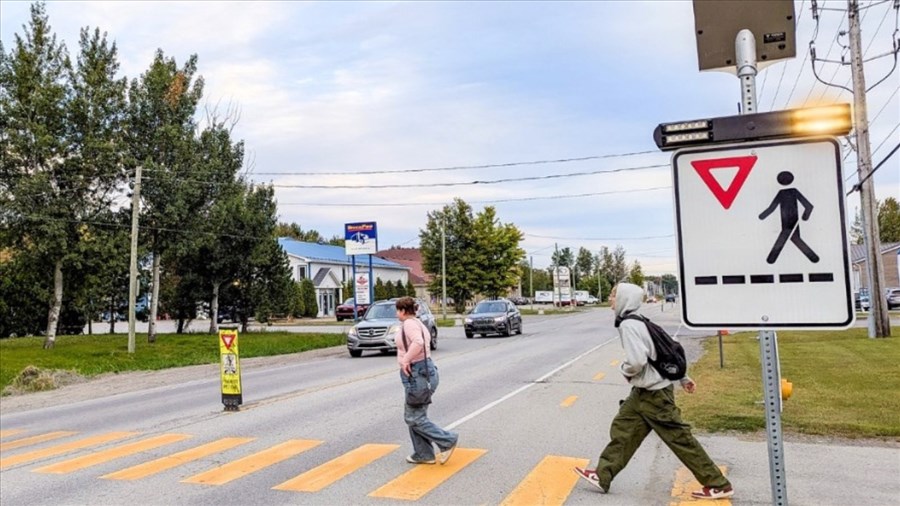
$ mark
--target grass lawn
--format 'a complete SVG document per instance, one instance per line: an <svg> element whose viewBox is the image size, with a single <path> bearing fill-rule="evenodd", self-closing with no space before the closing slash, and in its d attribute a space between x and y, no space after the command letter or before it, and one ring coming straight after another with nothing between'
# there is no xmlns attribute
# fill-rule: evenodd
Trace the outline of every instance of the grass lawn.
<svg viewBox="0 0 900 506"><path fill-rule="evenodd" d="M885 438L900 441L900 339L900 328L892 327L893 338L868 340L866 328L856 328L845 331L798 331L778 333L779 351L782 378L793 382L793 396L783 404L782 423L785 430L799 433L848 437ZM716 338L705 340L703 357L689 368L689 375L698 382L698 392L692 395L679 394L679 403L688 422L708 431L753 431L764 428L762 381L757 332L730 335L723 338L725 369L719 369L718 342Z"/></svg>
<svg viewBox="0 0 900 506"><path fill-rule="evenodd" d="M128 334L98 335L59 336L52 350L42 350L43 337L36 337L0 339L0 389L6 387L25 367L30 365L43 369L70 370L87 377L103 373L163 369L173 367L219 362L218 336L209 334L158 334L156 343L148 344L146 334L136 334L136 352L130 355L127 350ZM293 353L345 344L345 336L341 334L316 334L277 332L239 334L240 357L245 358Z"/></svg>

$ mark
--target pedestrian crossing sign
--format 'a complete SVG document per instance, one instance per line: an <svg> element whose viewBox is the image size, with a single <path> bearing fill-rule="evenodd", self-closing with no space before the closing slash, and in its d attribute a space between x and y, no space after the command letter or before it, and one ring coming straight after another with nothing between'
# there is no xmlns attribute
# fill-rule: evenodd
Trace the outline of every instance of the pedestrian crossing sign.
<svg viewBox="0 0 900 506"><path fill-rule="evenodd" d="M672 158L683 321L688 327L704 328L741 327L759 329L801 328L846 328L854 322L841 163L840 145L832 136L781 141L746 143L679 150Z"/></svg>

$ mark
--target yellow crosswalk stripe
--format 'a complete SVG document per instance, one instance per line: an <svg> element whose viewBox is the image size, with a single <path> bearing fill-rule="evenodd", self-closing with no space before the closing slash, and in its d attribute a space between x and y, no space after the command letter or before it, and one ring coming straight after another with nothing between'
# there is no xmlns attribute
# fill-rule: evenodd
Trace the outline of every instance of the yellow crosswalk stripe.
<svg viewBox="0 0 900 506"><path fill-rule="evenodd" d="M571 406L575 403L578 398L578 396L569 396L561 402L560 406L563 407L569 407Z"/></svg>
<svg viewBox="0 0 900 506"><path fill-rule="evenodd" d="M544 458L502 502L501 506L563 505L579 478L573 471L574 466L585 467L590 463L588 459L557 456L550 455Z"/></svg>
<svg viewBox="0 0 900 506"><path fill-rule="evenodd" d="M131 432L112 432L46 448L8 457L0 457L0 470L14 465L31 462L40 459L59 455L80 449L109 442L120 439L137 435L137 433Z"/></svg>
<svg viewBox="0 0 900 506"><path fill-rule="evenodd" d="M307 492L318 492L344 477L396 450L401 445L393 444L366 444L328 462L272 488L276 490Z"/></svg>
<svg viewBox="0 0 900 506"><path fill-rule="evenodd" d="M313 440L290 440L262 451L186 479L181 482L186 483L194 483L210 485L221 485L270 466L320 445L323 441Z"/></svg>
<svg viewBox="0 0 900 506"><path fill-rule="evenodd" d="M22 429L10 429L6 430L0 430L0 438L3 438L18 434L24 432L24 430Z"/></svg>
<svg viewBox="0 0 900 506"><path fill-rule="evenodd" d="M134 480L142 478L206 457L255 440L255 438L224 438L190 449L102 476L101 478L120 480Z"/></svg>
<svg viewBox="0 0 900 506"><path fill-rule="evenodd" d="M610 362L611 367L612 366L618 366L620 362L619 360L614 360Z"/></svg>
<svg viewBox="0 0 900 506"><path fill-rule="evenodd" d="M115 447L39 468L33 470L33 472L53 474L65 474L110 461L187 439L192 436L181 434L164 434L161 435Z"/></svg>
<svg viewBox="0 0 900 506"><path fill-rule="evenodd" d="M594 381L599 381L605 378L606 374L603 372L598 372L593 378Z"/></svg>
<svg viewBox="0 0 900 506"><path fill-rule="evenodd" d="M76 434L76 432L57 431L16 440L3 443L0 443L0 452L10 450L44 442L68 436Z"/></svg>
<svg viewBox="0 0 900 506"><path fill-rule="evenodd" d="M368 496L414 501L419 499L486 453L486 449L457 448L448 462L444 465L416 465L409 471L372 492Z"/></svg>
<svg viewBox="0 0 900 506"><path fill-rule="evenodd" d="M671 494L672 499L669 504L671 506L696 506L698 501L692 498L691 492L702 488L702 485L695 479L690 471L685 467L681 467L676 473ZM731 506L732 503L730 498L725 499L709 500L699 501L706 505ZM727 466L718 466L723 474L727 474Z"/></svg>

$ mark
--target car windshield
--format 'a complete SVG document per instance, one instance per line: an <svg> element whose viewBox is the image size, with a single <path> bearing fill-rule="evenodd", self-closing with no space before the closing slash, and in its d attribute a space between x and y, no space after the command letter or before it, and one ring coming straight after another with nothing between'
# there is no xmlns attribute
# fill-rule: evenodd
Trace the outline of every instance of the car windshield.
<svg viewBox="0 0 900 506"><path fill-rule="evenodd" d="M473 313L494 313L505 312L506 308L506 304L502 302L489 302L487 303L480 303L474 308Z"/></svg>
<svg viewBox="0 0 900 506"><path fill-rule="evenodd" d="M366 320L391 318L396 318L396 307L392 304L377 304L369 308L365 316Z"/></svg>
<svg viewBox="0 0 900 506"><path fill-rule="evenodd" d="M343 305L350 305L352 306L354 302L354 300L353 298L349 298L344 301Z"/></svg>

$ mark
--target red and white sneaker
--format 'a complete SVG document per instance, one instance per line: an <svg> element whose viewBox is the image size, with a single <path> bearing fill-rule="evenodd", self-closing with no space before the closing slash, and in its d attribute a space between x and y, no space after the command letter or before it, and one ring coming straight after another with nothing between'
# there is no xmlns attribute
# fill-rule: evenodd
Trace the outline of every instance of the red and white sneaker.
<svg viewBox="0 0 900 506"><path fill-rule="evenodd" d="M727 486L723 488L702 487L704 488L692 492L691 496L696 499L707 499L712 500L733 497L734 493L732 486Z"/></svg>
<svg viewBox="0 0 900 506"><path fill-rule="evenodd" d="M588 469L584 469L579 467L574 467L574 472L581 478L587 481L599 489L606 494L607 490L603 488L599 481L599 477L595 470Z"/></svg>

